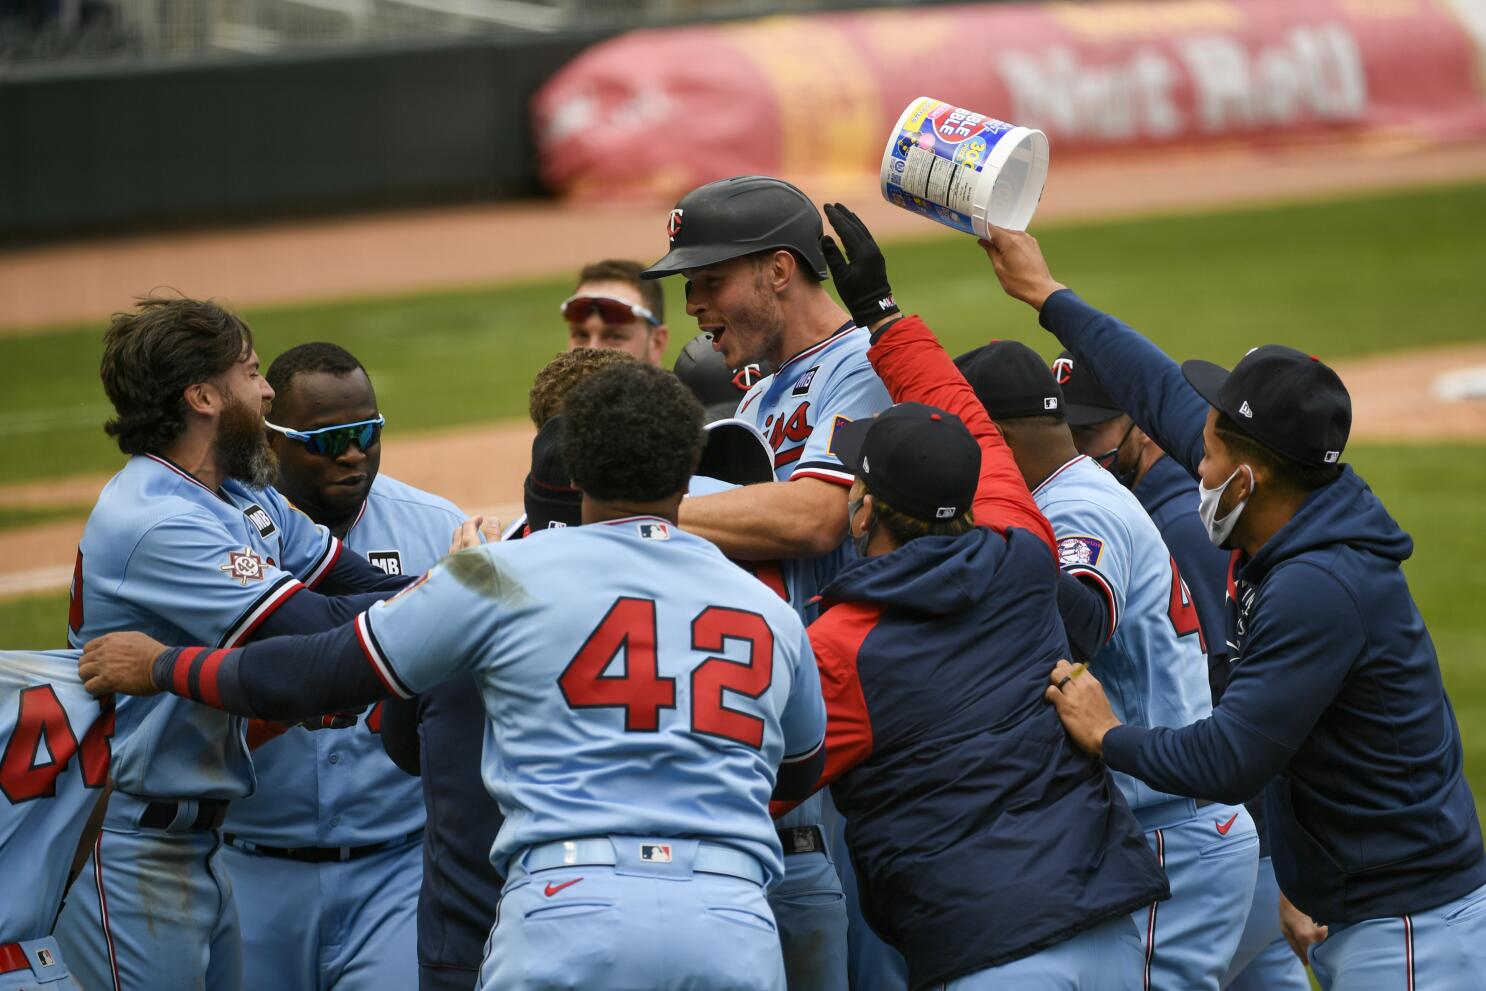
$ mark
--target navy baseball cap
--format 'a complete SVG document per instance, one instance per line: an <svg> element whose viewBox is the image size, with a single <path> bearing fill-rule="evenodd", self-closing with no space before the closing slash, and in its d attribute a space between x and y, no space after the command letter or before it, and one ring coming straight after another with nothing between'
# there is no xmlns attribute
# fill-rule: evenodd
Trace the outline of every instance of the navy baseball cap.
<svg viewBox="0 0 1486 991"><path fill-rule="evenodd" d="M1350 396L1336 372L1315 356L1281 345L1266 345L1250 350L1231 372L1211 362L1190 359L1181 365L1183 376L1208 403L1233 421L1244 434L1271 450L1301 464L1315 466L1337 463L1348 439L1351 422Z"/></svg>
<svg viewBox="0 0 1486 991"><path fill-rule="evenodd" d="M1064 396L1050 368L1034 350L1019 341L1002 340L992 342L956 358L955 363L971 386L992 419L1008 419L1031 416L1065 415Z"/></svg>
<svg viewBox="0 0 1486 991"><path fill-rule="evenodd" d="M869 491L897 510L913 518L930 522L954 519L972 508L980 476L981 448L962 421L956 415L921 403L896 404L874 418L858 420L836 427L831 443L831 451L862 480Z"/></svg>
<svg viewBox="0 0 1486 991"><path fill-rule="evenodd" d="M1071 353L1065 350L1053 361L1052 368L1054 378L1062 391L1065 402L1065 415L1070 426L1087 426L1107 421L1123 413L1084 363L1075 361Z"/></svg>
<svg viewBox="0 0 1486 991"><path fill-rule="evenodd" d="M560 451L560 434L562 417L558 414L542 426L533 442L531 468L525 480L523 503L530 531L581 525L581 492L573 485Z"/></svg>

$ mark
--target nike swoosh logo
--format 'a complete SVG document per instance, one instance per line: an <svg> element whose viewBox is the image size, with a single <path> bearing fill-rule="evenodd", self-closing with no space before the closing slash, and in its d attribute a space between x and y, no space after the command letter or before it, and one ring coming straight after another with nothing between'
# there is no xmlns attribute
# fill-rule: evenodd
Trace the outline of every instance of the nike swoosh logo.
<svg viewBox="0 0 1486 991"><path fill-rule="evenodd" d="M1237 818L1237 813L1234 813L1226 823L1218 824L1215 819L1215 824L1217 831L1220 835L1226 836Z"/></svg>
<svg viewBox="0 0 1486 991"><path fill-rule="evenodd" d="M544 891L545 896L551 897L563 890L585 879L580 877L555 885L550 882L546 884Z"/></svg>

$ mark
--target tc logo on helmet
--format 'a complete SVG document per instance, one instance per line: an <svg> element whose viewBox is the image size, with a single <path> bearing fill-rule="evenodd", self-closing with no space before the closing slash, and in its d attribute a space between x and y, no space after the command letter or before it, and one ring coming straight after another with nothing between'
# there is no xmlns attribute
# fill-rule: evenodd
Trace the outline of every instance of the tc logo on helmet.
<svg viewBox="0 0 1486 991"><path fill-rule="evenodd" d="M1059 357L1054 362L1052 368L1056 382L1060 385L1065 385L1069 382L1073 368L1073 362L1071 358Z"/></svg>
<svg viewBox="0 0 1486 991"><path fill-rule="evenodd" d="M667 223L667 232L669 240L673 242L681 231L682 223L683 210L679 208L675 208L670 211Z"/></svg>

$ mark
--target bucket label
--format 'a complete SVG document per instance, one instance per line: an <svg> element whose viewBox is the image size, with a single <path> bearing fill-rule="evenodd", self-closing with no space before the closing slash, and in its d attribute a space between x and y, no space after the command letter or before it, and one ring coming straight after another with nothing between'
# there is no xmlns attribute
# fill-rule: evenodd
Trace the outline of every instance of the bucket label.
<svg viewBox="0 0 1486 991"><path fill-rule="evenodd" d="M972 223L972 203L987 153L1014 126L960 107L925 99L908 114L894 142L884 180L886 197L894 204L970 234L978 234Z"/></svg>

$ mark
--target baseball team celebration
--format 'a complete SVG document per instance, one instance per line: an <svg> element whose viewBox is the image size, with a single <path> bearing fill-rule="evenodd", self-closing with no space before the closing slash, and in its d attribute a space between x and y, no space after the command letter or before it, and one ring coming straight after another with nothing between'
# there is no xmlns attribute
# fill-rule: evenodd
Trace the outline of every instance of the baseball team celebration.
<svg viewBox="0 0 1486 991"><path fill-rule="evenodd" d="M1486 0L1093 0L1082 2L613 0L0 0L0 634L0 991L1486 991L1486 174Z"/></svg>

